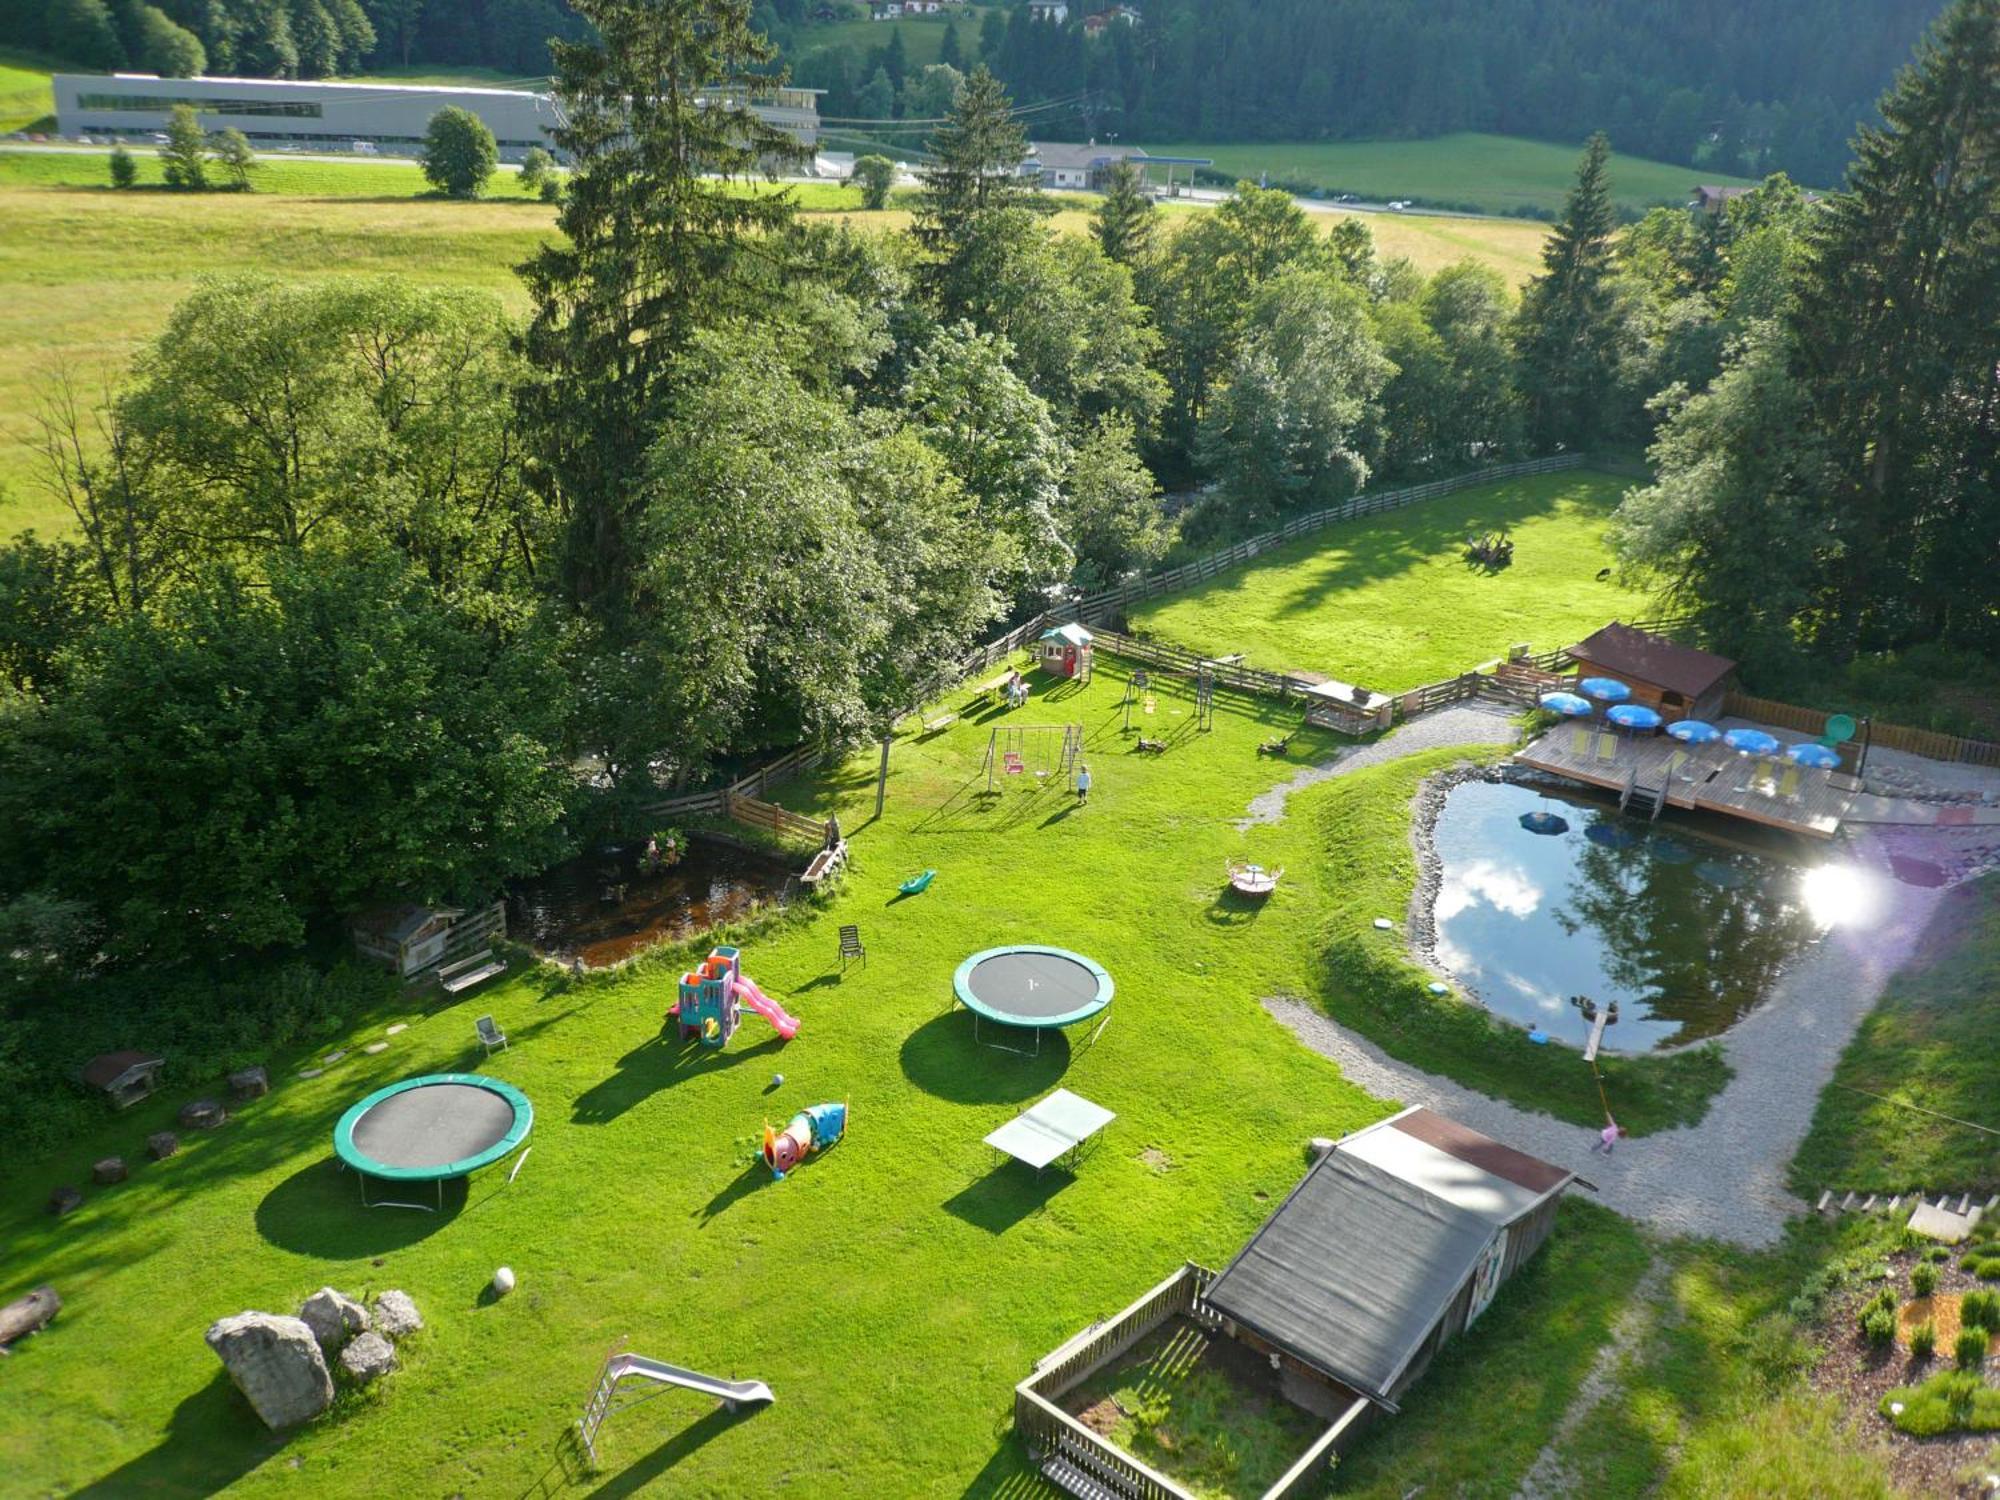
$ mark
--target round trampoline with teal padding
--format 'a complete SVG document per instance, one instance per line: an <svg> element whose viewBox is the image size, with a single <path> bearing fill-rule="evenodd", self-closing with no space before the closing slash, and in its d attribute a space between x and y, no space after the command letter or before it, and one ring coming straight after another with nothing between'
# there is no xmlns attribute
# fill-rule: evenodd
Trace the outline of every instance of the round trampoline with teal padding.
<svg viewBox="0 0 2000 1500"><path fill-rule="evenodd" d="M524 1142L533 1124L533 1107L526 1096L508 1083L478 1074L439 1074L418 1076L375 1091L347 1109L335 1127L334 1144L338 1157L360 1175L365 1205L426 1208L430 1205L367 1199L368 1178L397 1183L429 1182L435 1185L438 1206L442 1207L442 1185L506 1157Z"/></svg>
<svg viewBox="0 0 2000 1500"><path fill-rule="evenodd" d="M1064 1028L1106 1012L1116 989L1108 972L1093 960L1069 950L1041 945L1012 945L984 950L967 957L954 974L955 997L973 1013L977 1040L981 1019L1017 1031L1033 1031L1037 1052L1044 1030ZM1092 1039L1106 1022L1101 1019Z"/></svg>

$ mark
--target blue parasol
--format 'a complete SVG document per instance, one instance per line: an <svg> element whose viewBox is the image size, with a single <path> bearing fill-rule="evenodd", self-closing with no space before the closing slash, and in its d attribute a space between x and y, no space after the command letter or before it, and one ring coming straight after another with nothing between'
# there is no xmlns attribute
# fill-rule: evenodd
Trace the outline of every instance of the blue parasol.
<svg viewBox="0 0 2000 1500"><path fill-rule="evenodd" d="M1538 810L1522 815L1519 820L1521 826L1531 833L1543 835L1555 835L1567 832L1569 827L1568 822L1558 815L1544 810Z"/></svg>
<svg viewBox="0 0 2000 1500"><path fill-rule="evenodd" d="M1688 718L1667 726L1666 733L1685 744L1696 746L1707 745L1723 737L1723 732L1713 724L1697 719Z"/></svg>
<svg viewBox="0 0 2000 1500"><path fill-rule="evenodd" d="M1622 728L1637 730L1658 729L1663 719L1656 710L1644 705L1634 704L1622 704L1608 709L1606 717L1610 722Z"/></svg>
<svg viewBox="0 0 2000 1500"><path fill-rule="evenodd" d="M1788 747L1786 754L1795 763L1810 768L1828 770L1836 768L1840 760L1838 752L1833 749L1815 742L1801 742Z"/></svg>
<svg viewBox="0 0 2000 1500"><path fill-rule="evenodd" d="M1631 696L1631 688L1620 680L1600 677L1583 678L1578 684L1580 691L1591 698L1610 703L1622 702Z"/></svg>
<svg viewBox="0 0 2000 1500"><path fill-rule="evenodd" d="M1588 699L1567 691L1554 691L1542 695L1539 701L1541 707L1566 716L1577 716L1591 714L1593 706Z"/></svg>
<svg viewBox="0 0 2000 1500"><path fill-rule="evenodd" d="M1609 849L1627 848L1635 842L1635 835L1627 829L1610 822L1600 821L1592 824L1586 831L1585 836L1590 842Z"/></svg>
<svg viewBox="0 0 2000 1500"><path fill-rule="evenodd" d="M1739 728L1728 731L1723 737L1725 743L1740 753L1751 755L1769 755L1778 748L1779 741L1767 732L1753 728Z"/></svg>

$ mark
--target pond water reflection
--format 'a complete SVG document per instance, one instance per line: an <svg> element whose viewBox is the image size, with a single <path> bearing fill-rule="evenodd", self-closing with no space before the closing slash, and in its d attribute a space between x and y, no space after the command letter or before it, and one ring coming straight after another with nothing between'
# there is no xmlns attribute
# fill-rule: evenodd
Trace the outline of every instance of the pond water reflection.
<svg viewBox="0 0 2000 1500"><path fill-rule="evenodd" d="M1436 957L1476 999L1503 1015L1580 1046L1589 1028L1572 996L1619 1004L1619 1021L1605 1033L1605 1049L1632 1052L1719 1035L1766 996L1780 968L1832 926L1866 926L1881 904L1879 878L1842 858L1838 850L1736 820L1672 813L1649 825L1607 804L1518 784L1473 781L1451 788L1434 828L1441 875L1434 908Z"/></svg>

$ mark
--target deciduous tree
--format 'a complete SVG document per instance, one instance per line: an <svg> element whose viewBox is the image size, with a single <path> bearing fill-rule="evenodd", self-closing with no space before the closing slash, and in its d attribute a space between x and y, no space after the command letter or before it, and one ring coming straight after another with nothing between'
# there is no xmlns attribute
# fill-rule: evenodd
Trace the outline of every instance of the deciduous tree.
<svg viewBox="0 0 2000 1500"><path fill-rule="evenodd" d="M498 146L490 127L476 113L457 106L447 106L431 116L419 158L424 176L435 189L455 198L477 197L499 163Z"/></svg>

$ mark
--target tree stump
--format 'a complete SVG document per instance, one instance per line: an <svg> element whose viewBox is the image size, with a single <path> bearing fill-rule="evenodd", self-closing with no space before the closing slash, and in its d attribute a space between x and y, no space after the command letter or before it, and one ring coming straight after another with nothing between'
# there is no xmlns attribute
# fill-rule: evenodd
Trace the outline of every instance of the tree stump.
<svg viewBox="0 0 2000 1500"><path fill-rule="evenodd" d="M92 1170L92 1181L99 1185L109 1185L124 1181L128 1175L126 1164L122 1157L112 1156L95 1161Z"/></svg>
<svg viewBox="0 0 2000 1500"><path fill-rule="evenodd" d="M149 1135L146 1142L148 1154L155 1160L163 1160L176 1153L179 1147L179 1137L171 1131L160 1131Z"/></svg>
<svg viewBox="0 0 2000 1500"><path fill-rule="evenodd" d="M64 1185L58 1187L51 1192L47 1201L48 1212L54 1216L61 1217L75 1210L83 1202L83 1195L79 1189L71 1185Z"/></svg>
<svg viewBox="0 0 2000 1500"><path fill-rule="evenodd" d="M264 1096L270 1090L267 1069L260 1065L229 1073L227 1082L235 1097L240 1101Z"/></svg>
<svg viewBox="0 0 2000 1500"><path fill-rule="evenodd" d="M184 1128L199 1129L212 1129L220 1126L227 1118L226 1110L220 1102L209 1098L192 1102L182 1107L178 1115L179 1122Z"/></svg>
<svg viewBox="0 0 2000 1500"><path fill-rule="evenodd" d="M44 1285L0 1308L0 1346L5 1346L26 1335L37 1332L48 1324L60 1310L61 1300L52 1287Z"/></svg>

